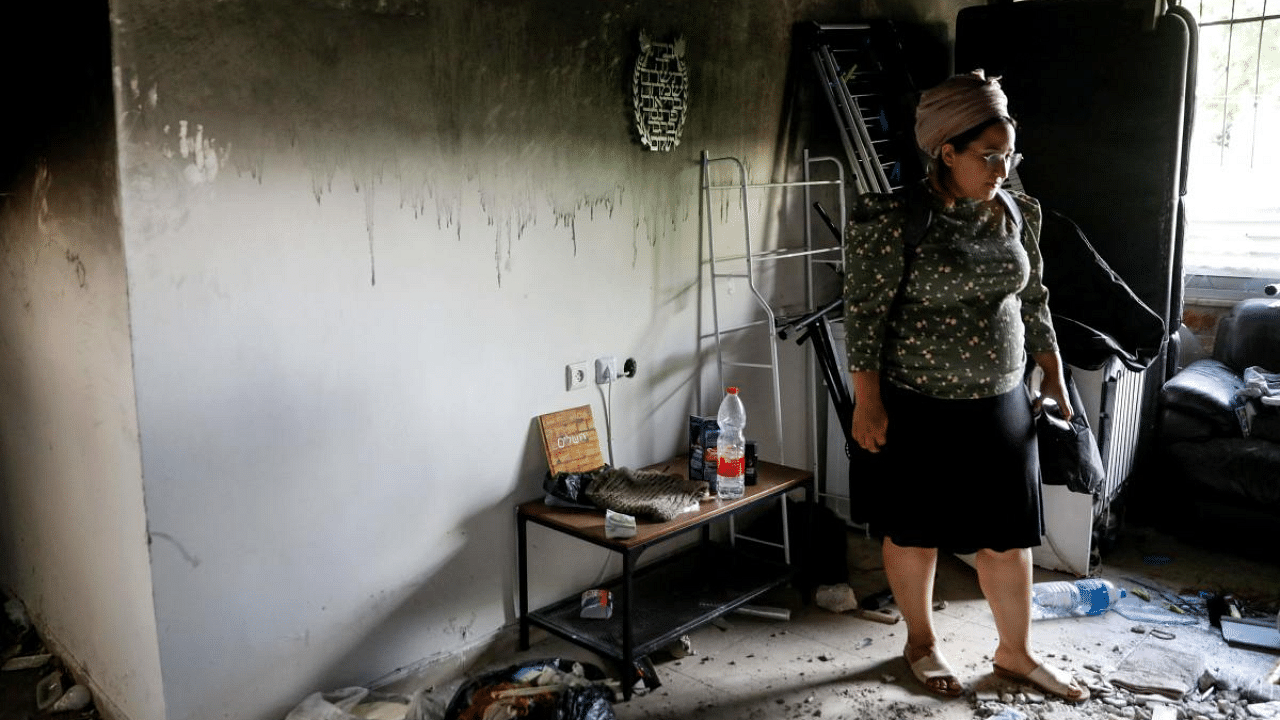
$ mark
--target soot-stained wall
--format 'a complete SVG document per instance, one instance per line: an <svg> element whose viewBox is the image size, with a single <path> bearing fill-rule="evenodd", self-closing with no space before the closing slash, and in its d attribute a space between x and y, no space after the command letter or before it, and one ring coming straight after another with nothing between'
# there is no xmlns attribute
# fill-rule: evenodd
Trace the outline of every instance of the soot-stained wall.
<svg viewBox="0 0 1280 720"><path fill-rule="evenodd" d="M631 77L641 29L662 42L685 35L692 81L686 139L715 138L724 150L738 152L756 147L777 124L782 83L760 83L763 77L780 78L787 62L790 19L778 5L606 5L541 2L364 4L336 2L122 3L121 64L129 106L122 122L133 153L130 178L151 183L153 192L192 196L223 172L262 181L304 171L317 208L336 190L389 199L421 222L425 234L458 240L477 229L464 227L464 206L472 203L456 180L471 183L492 244L495 285L519 253L514 246L532 226L559 227L572 245L579 216L625 209L636 214L635 240L653 244L688 216L696 187L667 192L671 176L688 165L689 152L662 155L642 152L632 137ZM148 232L161 232L180 220L165 213L177 198L156 196L160 209L144 219ZM369 281L377 282L377 228L370 217ZM184 138L199 149L178 157Z"/></svg>

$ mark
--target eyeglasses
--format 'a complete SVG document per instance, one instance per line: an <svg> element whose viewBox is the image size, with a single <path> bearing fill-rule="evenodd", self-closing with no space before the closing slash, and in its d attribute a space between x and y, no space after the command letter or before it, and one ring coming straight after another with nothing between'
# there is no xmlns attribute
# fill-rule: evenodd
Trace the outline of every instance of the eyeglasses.
<svg viewBox="0 0 1280 720"><path fill-rule="evenodd" d="M1017 168L1023 159L1023 153L1017 153L1005 154L1003 153L993 153L991 154L978 156L984 160L989 170L1001 170L1007 173L1012 171Z"/></svg>

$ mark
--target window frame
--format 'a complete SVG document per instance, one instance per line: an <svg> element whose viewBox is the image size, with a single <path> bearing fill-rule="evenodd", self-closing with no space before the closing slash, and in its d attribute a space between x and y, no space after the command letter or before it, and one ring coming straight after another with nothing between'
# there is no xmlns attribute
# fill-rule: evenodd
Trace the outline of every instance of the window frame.
<svg viewBox="0 0 1280 720"><path fill-rule="evenodd" d="M1253 209L1263 213L1256 221L1269 235L1273 226L1277 237L1275 251L1266 248L1262 269L1248 269L1251 241L1244 239L1236 246L1244 261L1236 260L1226 252L1214 259L1212 252L1198 252L1193 263L1188 262L1188 248L1197 232L1212 233L1215 221L1194 218L1197 197L1193 190L1197 167L1196 158L1205 145L1203 140L1196 145L1193 138L1192 150L1184 161L1188 163L1188 190L1184 202L1187 209L1187 221L1182 252L1184 301L1208 305L1231 305L1244 298L1262 295L1267 285L1280 281L1280 212L1272 219L1264 212L1271 209L1269 199ZM1197 36L1207 28L1227 27L1226 57L1217 74L1200 62L1205 58L1205 46L1197 45L1196 102L1194 133L1212 131L1213 127L1207 124L1220 119L1217 138L1229 137L1233 96L1232 72L1236 28L1258 23L1256 50L1251 56L1254 76L1249 161L1251 169L1257 163L1265 167L1271 155L1256 159L1257 142L1268 126L1259 119L1267 110L1268 97L1260 90L1268 31L1280 33L1280 12L1280 0L1264 0L1260 3L1247 3L1243 0L1230 0L1230 16L1197 23ZM1205 0L1176 2L1197 17L1204 13ZM1218 112L1211 112L1215 105L1206 102L1216 91L1211 84L1223 83L1217 104ZM1236 215L1216 219L1219 226L1240 221ZM1235 16L1238 10L1259 9L1259 14ZM1226 144L1219 143L1224 164L1230 140ZM1280 112L1280 97L1278 93L1272 112ZM1280 211L1280 197L1277 192L1276 210Z"/></svg>

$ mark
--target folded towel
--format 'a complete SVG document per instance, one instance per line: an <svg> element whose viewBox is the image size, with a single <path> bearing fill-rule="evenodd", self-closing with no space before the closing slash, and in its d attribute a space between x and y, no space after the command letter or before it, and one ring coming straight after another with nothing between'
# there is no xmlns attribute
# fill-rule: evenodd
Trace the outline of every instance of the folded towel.
<svg viewBox="0 0 1280 720"><path fill-rule="evenodd" d="M584 494L599 508L635 516L643 516L662 521L670 521L696 504L707 489L707 482L689 480L679 475L642 470L632 470L625 468L605 468L594 472Z"/></svg>
<svg viewBox="0 0 1280 720"><path fill-rule="evenodd" d="M1204 660L1202 656L1153 645L1143 645L1128 656L1108 679L1113 684L1137 693L1153 693L1180 700L1187 692L1196 687L1198 680L1204 671Z"/></svg>

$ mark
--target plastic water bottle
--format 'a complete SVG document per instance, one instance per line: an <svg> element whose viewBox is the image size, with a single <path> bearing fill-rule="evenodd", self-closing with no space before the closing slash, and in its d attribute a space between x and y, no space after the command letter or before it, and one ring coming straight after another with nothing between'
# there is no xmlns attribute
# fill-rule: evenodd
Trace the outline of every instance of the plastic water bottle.
<svg viewBox="0 0 1280 720"><path fill-rule="evenodd" d="M722 498L728 500L740 498L745 494L745 437L746 413L736 387L729 387L720 405L717 417L717 422L720 430L717 442L717 494Z"/></svg>
<svg viewBox="0 0 1280 720"><path fill-rule="evenodd" d="M1117 604L1120 599L1127 596L1127 591L1104 579L1088 578L1074 581L1061 581L1037 583L1032 586L1032 619L1043 619L1100 615L1105 613Z"/></svg>

